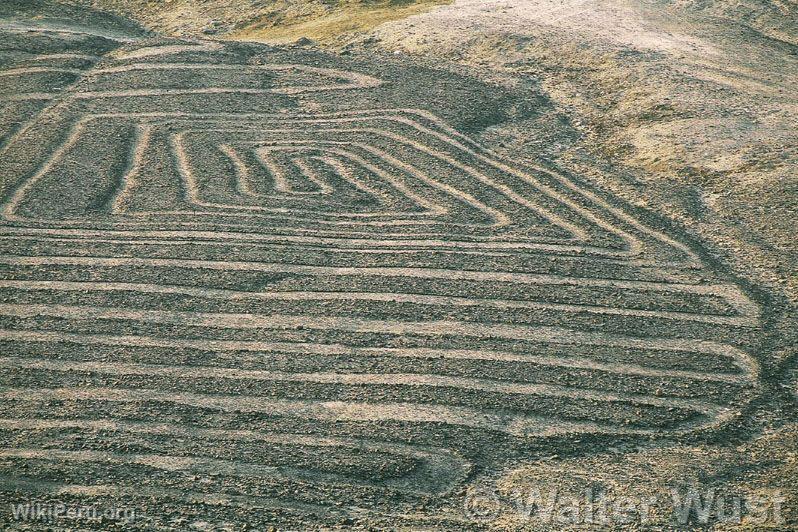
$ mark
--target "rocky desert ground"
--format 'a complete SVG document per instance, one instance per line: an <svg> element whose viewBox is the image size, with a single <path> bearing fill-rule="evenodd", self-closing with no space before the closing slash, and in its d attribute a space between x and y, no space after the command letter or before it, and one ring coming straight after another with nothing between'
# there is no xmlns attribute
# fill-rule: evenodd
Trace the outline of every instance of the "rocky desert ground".
<svg viewBox="0 0 798 532"><path fill-rule="evenodd" d="M24 530L331 530L794 529L798 524L798 404L796 235L798 138L798 7L792 0L694 1L229 1L13 0L0 4L0 343L0 527Z"/></svg>

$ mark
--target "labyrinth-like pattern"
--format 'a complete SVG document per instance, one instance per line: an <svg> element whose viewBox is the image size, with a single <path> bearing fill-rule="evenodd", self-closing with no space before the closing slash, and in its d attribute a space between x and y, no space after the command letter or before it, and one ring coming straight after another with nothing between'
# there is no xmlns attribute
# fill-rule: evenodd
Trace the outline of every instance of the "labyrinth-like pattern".
<svg viewBox="0 0 798 532"><path fill-rule="evenodd" d="M757 364L749 354L760 310L738 287L711 272L689 247L570 177L504 160L457 132L429 111L397 108L310 112L282 107L286 98L328 94L332 101L369 92L387 80L332 68L280 62L234 63L220 45L172 44L127 45L104 58L70 54L32 56L0 73L10 112L31 116L22 103L36 101L42 111L28 121L8 120L2 150L2 246L2 418L4 480L20 488L78 494L100 484L120 495L189 500L203 504L324 514L340 504L394 511L449 494L476 467L501 467L547 439L582 435L667 436L714 429L731 419L757 390ZM74 84L56 92L47 80L63 74Z"/></svg>

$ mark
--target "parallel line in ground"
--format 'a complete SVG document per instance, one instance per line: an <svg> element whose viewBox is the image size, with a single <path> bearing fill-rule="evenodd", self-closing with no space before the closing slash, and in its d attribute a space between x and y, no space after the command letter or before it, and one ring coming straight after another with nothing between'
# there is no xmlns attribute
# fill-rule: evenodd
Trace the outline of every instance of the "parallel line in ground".
<svg viewBox="0 0 798 532"><path fill-rule="evenodd" d="M10 341L58 344L120 346L155 348L205 350L215 352L231 352L290 353L302 355L325 356L345 355L366 357L435 358L483 361L501 361L534 364L656 378L677 378L694 381L714 381L753 385L754 377L749 366L741 364L738 359L729 357L738 373L653 368L641 365L597 361L589 358L572 356L562 357L551 355L521 354L491 350L440 349L426 348L380 348L358 347L334 344L247 341L201 339L160 338L144 336L104 335L88 335L63 332L20 330L0 330L0 341ZM592 345L626 348L640 346L605 342ZM724 356L717 350L703 352L704 355ZM539 342L546 344L548 333L542 333ZM668 349L653 343L650 349L663 350ZM682 346L673 346L674 351L689 351ZM559 345L554 338L548 338L555 345ZM708 346L697 346L700 350Z"/></svg>
<svg viewBox="0 0 798 532"><path fill-rule="evenodd" d="M0 357L0 368L13 370L32 369L53 372L66 372L75 371L114 375L130 375L200 379L208 378L281 382L353 385L449 388L513 395L527 395L589 401L593 402L643 405L666 409L674 407L709 414L718 407L710 401L617 392L606 392L572 386L530 383L415 373L289 373L285 372L199 366L143 364L131 364L112 362L85 362L45 359Z"/></svg>
<svg viewBox="0 0 798 532"><path fill-rule="evenodd" d="M30 291L116 292L129 292L171 295L184 295L200 298L236 301L266 301L270 300L289 301L367 301L424 305L481 307L500 309L516 309L549 310L572 313L584 313L692 321L718 324L754 326L758 322L753 318L745 316L728 316L704 314L686 311L647 310L622 307L613 307L596 305L551 303L532 300L513 300L493 298L473 298L400 292L277 291L273 292L256 292L171 285L140 283L45 281L0 280L0 289L7 288Z"/></svg>
<svg viewBox="0 0 798 532"><path fill-rule="evenodd" d="M287 466L275 466L236 460L225 460L194 456L178 455L169 455L157 453L118 453L88 450L67 450L52 448L39 449L27 447L18 448L0 449L0 458L10 459L43 460L54 462L69 462L100 463L106 465L137 465L170 472L182 471L188 473L244 477L255 477L271 482L275 480L288 480L326 484L335 486L340 490L340 483L361 486L391 488L431 495L442 495L441 490L429 491L423 489L424 477L418 473L406 475L382 480L382 486L376 483L371 483L340 475Z"/></svg>
<svg viewBox="0 0 798 532"><path fill-rule="evenodd" d="M0 398L7 400L35 402L55 400L125 402L157 401L234 412L248 412L325 421L380 422L389 421L460 426L480 430L505 433L520 437L548 437L569 434L614 434L645 435L669 433L676 434L714 427L731 419L736 414L732 408L707 403L702 405L704 410L700 418L679 422L676 427L641 428L586 421L565 421L554 416L545 417L503 412L480 410L466 407L434 404L342 401L281 400L264 397L233 395L212 395L169 392L147 389L95 388L9 388L0 389Z"/></svg>
<svg viewBox="0 0 798 532"><path fill-rule="evenodd" d="M0 315L28 318L43 316L77 320L113 320L212 328L237 330L258 329L298 330L303 328L328 331L438 337L457 336L537 341L549 336L567 343L598 343L615 341L623 345L646 347L657 346L675 346L685 349L706 350L732 358L754 373L757 366L750 357L740 350L729 345L700 340L676 338L666 339L651 337L622 337L555 327L545 327L496 323L480 323L449 320L411 321L381 320L347 317L287 315L281 314L263 315L236 313L211 313L157 310L133 310L125 308L60 305L50 305L0 304Z"/></svg>
<svg viewBox="0 0 798 532"><path fill-rule="evenodd" d="M238 271L251 271L308 275L342 276L395 277L529 284L612 288L671 293L684 293L722 297L739 310L740 314L748 316L759 316L759 307L733 284L693 284L580 277L527 273L415 267L343 267L245 261L229 261L161 258L83 256L5 256L0 257L0 264L30 266L63 265L116 267L120 266L167 267Z"/></svg>

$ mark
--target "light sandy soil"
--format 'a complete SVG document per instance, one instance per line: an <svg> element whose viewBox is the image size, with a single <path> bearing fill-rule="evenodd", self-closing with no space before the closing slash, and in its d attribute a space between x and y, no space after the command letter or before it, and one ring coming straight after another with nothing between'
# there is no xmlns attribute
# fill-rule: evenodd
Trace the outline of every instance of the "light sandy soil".
<svg viewBox="0 0 798 532"><path fill-rule="evenodd" d="M450 3L452 0L345 0L340 2L325 0L232 0L221 2L217 0L171 0L156 3L145 0L69 0L70 2L114 12L135 19L151 30L175 36L213 36L224 39L264 41L286 43L311 35L316 40L334 40L343 35L349 36L368 32L380 24L424 12L437 5Z"/></svg>

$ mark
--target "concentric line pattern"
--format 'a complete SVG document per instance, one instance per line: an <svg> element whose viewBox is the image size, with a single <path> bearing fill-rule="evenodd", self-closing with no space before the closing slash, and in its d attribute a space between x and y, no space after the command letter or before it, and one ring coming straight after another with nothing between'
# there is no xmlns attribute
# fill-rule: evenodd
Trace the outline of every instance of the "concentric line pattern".
<svg viewBox="0 0 798 532"><path fill-rule="evenodd" d="M13 130L2 152L2 341L3 468L16 489L77 494L106 489L118 494L325 516L338 503L387 513L450 494L475 466L500 467L540 439L578 435L674 436L722 426L758 391L758 365L750 354L760 309L739 287L708 269L692 249L573 178L545 168L529 168L503 160L427 111L395 108L311 113L252 110L250 97L277 104L293 95L366 93L383 82L369 75L297 63L235 64L220 45L136 43L73 67L74 55L45 58L57 66L6 66L0 77L31 76L27 92L9 95L14 103L40 97L50 102L37 117ZM39 85L39 75L56 73L81 78L61 94ZM21 464L36 464L41 477L19 475ZM119 482L106 487L109 470ZM214 477L197 486L196 477Z"/></svg>

